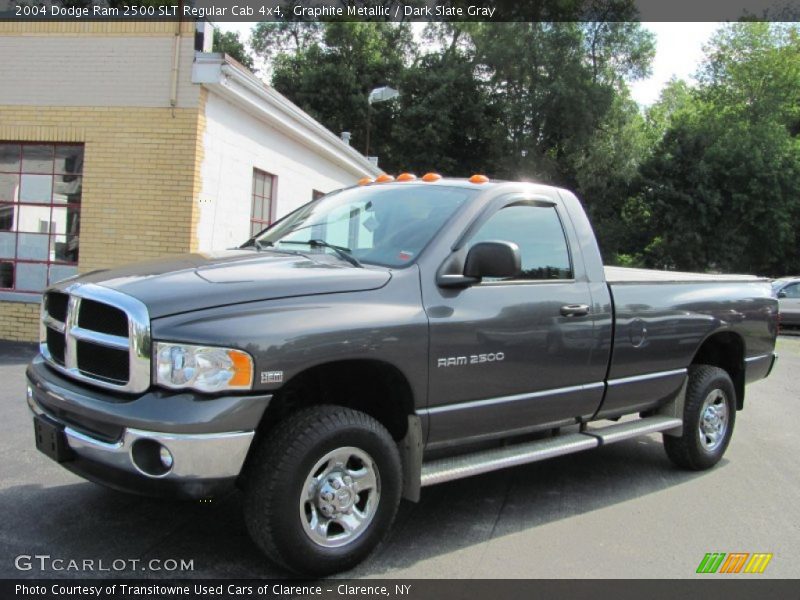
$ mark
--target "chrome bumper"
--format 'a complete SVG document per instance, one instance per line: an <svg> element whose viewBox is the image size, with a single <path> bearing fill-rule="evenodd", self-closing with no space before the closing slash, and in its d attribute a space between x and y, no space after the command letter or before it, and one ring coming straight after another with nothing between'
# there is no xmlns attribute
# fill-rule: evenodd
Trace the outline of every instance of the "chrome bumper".
<svg viewBox="0 0 800 600"><path fill-rule="evenodd" d="M121 471L155 480L182 482L236 478L240 473L254 436L254 431L201 434L182 434L157 432L126 428L120 440L113 443L97 440L64 424L64 433L70 449L79 457ZM161 474L148 473L137 464L133 456L134 443L141 440L148 440L167 448L172 458L171 468ZM42 415L59 424L60 420L43 410L36 402L30 385L27 390L27 401L32 413Z"/></svg>

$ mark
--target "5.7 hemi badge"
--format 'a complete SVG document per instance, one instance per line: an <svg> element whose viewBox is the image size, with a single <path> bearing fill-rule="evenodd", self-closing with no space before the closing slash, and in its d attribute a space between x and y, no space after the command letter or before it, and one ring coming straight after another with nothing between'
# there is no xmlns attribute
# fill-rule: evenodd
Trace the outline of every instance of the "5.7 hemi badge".
<svg viewBox="0 0 800 600"><path fill-rule="evenodd" d="M261 371L261 384L276 383L283 383L283 371Z"/></svg>

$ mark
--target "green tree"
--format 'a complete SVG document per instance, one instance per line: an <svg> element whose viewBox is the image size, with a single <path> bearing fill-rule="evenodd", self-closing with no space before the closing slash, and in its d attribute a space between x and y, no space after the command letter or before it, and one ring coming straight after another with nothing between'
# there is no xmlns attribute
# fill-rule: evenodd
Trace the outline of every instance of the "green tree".
<svg viewBox="0 0 800 600"><path fill-rule="evenodd" d="M364 152L367 120L372 123L370 153L379 155L386 170L436 168L444 173L462 175L478 170L496 177L537 179L574 186L577 157L582 154L629 81L646 73L653 53L652 37L636 23L623 22L628 3L596 3L613 7L622 22L582 23L432 23L426 31L426 52L420 55L407 24L367 23L261 23L254 31L252 44L256 52L271 61L273 85L333 131L351 130L355 147ZM367 106L366 98L371 88L389 83L403 92L398 101ZM559 11L574 9L553 4Z"/></svg>
<svg viewBox="0 0 800 600"><path fill-rule="evenodd" d="M313 22L286 20L275 22L260 22L252 29L251 44L255 53L267 61L271 61L280 55L303 52L313 44L321 44L323 35L323 24L319 22Z"/></svg>
<svg viewBox="0 0 800 600"><path fill-rule="evenodd" d="M473 65L469 58L454 46L443 52L433 52L422 57L404 72L399 82L402 93L397 106L397 116L392 125L391 168L398 170L409 170L422 173L432 170L455 176L467 176L479 172L496 172L503 148L505 131L498 111L492 103L485 87L475 78Z"/></svg>
<svg viewBox="0 0 800 600"><path fill-rule="evenodd" d="M629 95L627 83L647 74L654 51L652 35L633 22L595 22L533 23L523 23L446 25L439 38L472 53L476 77L485 88L493 115L502 126L502 132L488 147L497 153L488 162L492 175L513 179L532 179L576 189L587 208L607 259L613 259L631 245L631 235L620 216L626 209L632 184L637 180L640 161L648 154L651 142L645 134L644 120Z"/></svg>
<svg viewBox="0 0 800 600"><path fill-rule="evenodd" d="M214 31L213 52L221 52L227 54L244 66L252 70L254 66L253 59L240 39L238 32L226 31L228 32Z"/></svg>
<svg viewBox="0 0 800 600"><path fill-rule="evenodd" d="M277 54L272 63L273 72L272 85L335 133L346 131L352 132L352 144L362 152L366 150L367 123L371 130L370 153L380 155L384 164L391 164L391 125L396 110L392 102L376 104L370 109L367 96L374 87L385 85L397 87L406 66L417 49L408 24L352 22L332 22L324 24L321 37L308 36L296 51Z"/></svg>
<svg viewBox="0 0 800 600"><path fill-rule="evenodd" d="M746 22L723 27L714 36L706 58L698 74L703 101L725 110L726 114L747 120L752 123L768 121L785 124L795 135L800 115L800 32L797 25Z"/></svg>
<svg viewBox="0 0 800 600"><path fill-rule="evenodd" d="M600 127L604 145L591 145L595 150L577 169L579 184L590 197L601 197L602 201L591 204L589 208L600 241L600 245L607 263L623 266L645 266L652 257L661 247L663 240L659 232L654 229L653 211L642 170L645 166L652 164L654 153L676 119L692 106L692 90L683 80L671 79L662 90L658 102L646 109L643 115L627 106L628 119L613 119L617 127ZM606 187L595 191L589 185ZM619 111L612 111L611 117Z"/></svg>
<svg viewBox="0 0 800 600"><path fill-rule="evenodd" d="M685 81L673 77L664 87L657 102L645 110L645 118L644 129L649 141L650 150L654 148L662 138L671 125L674 118L684 110L690 107L693 99L692 90Z"/></svg>
<svg viewBox="0 0 800 600"><path fill-rule="evenodd" d="M649 265L660 267L702 270L708 269L778 275L799 270L800 178L800 143L797 124L800 93L800 42L796 27L758 23L741 23L725 26L713 38L698 77L700 85L671 112L665 134L641 169L640 196L645 206L649 239L644 256Z"/></svg>
<svg viewBox="0 0 800 600"><path fill-rule="evenodd" d="M618 263L620 254L632 254L646 239L634 225L640 214L640 206L637 198L631 196L631 190L638 182L640 161L650 153L651 144L644 118L635 102L626 94L619 94L587 142L570 156L569 170L574 173L575 186L585 203L598 238L600 247L607 262Z"/></svg>
<svg viewBox="0 0 800 600"><path fill-rule="evenodd" d="M536 178L571 186L576 184L572 156L583 151L613 106L618 95L625 90L626 82L647 73L654 50L652 35L634 23L470 23L465 26L474 46L477 75L485 82L507 128L506 141L507 149L500 168L502 176L517 178Z"/></svg>

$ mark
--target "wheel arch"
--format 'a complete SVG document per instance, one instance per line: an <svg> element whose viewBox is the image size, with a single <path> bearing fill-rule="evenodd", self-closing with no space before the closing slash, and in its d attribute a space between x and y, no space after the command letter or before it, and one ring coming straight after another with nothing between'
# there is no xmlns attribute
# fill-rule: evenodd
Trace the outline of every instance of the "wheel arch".
<svg viewBox="0 0 800 600"><path fill-rule="evenodd" d="M691 361L691 365L706 365L715 366L726 371L733 382L736 395L737 410L743 409L745 390L745 344L743 339L738 333L731 331L717 331L708 336L699 347Z"/></svg>
<svg viewBox="0 0 800 600"><path fill-rule="evenodd" d="M316 405L332 405L348 407L370 415L383 425L397 443L401 454L404 472L404 496L416 502L419 498L423 438L420 418L416 415L414 394L410 381L400 369L388 362L372 359L343 359L315 365L296 374L277 391L260 421L252 447L257 447L259 440L271 434L271 430L288 416L301 409ZM248 456L243 474L245 480L253 457L251 452Z"/></svg>
<svg viewBox="0 0 800 600"><path fill-rule="evenodd" d="M374 359L344 359L314 365L296 374L276 392L259 425L259 430L267 429L290 413L308 406L327 404L347 407L367 413L384 425L396 441L403 439L408 428L407 417L415 413L415 399L410 381L400 369L388 362Z"/></svg>

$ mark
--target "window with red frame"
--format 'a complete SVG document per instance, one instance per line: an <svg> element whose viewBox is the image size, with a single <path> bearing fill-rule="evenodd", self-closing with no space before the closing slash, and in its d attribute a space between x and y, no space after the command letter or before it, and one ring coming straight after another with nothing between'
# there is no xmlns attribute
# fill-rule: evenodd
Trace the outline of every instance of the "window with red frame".
<svg viewBox="0 0 800 600"><path fill-rule="evenodd" d="M250 236L254 236L259 232L267 227L271 222L273 197L276 179L274 176L258 169L253 169L253 179Z"/></svg>
<svg viewBox="0 0 800 600"><path fill-rule="evenodd" d="M79 238L84 144L22 143L0 141L0 291L40 292L50 284L76 274L79 255Z"/></svg>

